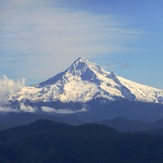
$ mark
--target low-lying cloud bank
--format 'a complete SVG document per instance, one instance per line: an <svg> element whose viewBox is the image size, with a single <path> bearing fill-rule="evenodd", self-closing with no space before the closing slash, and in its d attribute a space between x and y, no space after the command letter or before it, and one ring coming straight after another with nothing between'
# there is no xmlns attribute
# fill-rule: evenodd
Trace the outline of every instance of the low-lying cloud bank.
<svg viewBox="0 0 163 163"><path fill-rule="evenodd" d="M83 107L83 108L79 110L63 109L58 109L45 106L42 106L41 109L36 108L38 107L34 107L27 105L23 104L25 103L20 103L18 108L14 108L10 107L10 103L8 99L9 96L18 92L25 86L25 79L23 78L16 81L12 80L14 79L9 79L8 77L4 75L0 80L0 113L4 113L17 112L15 113L25 112L32 113L41 112L55 114L72 114L80 112L85 112L87 111L86 107Z"/></svg>
<svg viewBox="0 0 163 163"><path fill-rule="evenodd" d="M12 112L17 113L19 113L21 111L17 109L13 109L9 107L1 106L0 107L0 114L3 113L14 113Z"/></svg>
<svg viewBox="0 0 163 163"><path fill-rule="evenodd" d="M20 103L20 104L19 108L15 108L15 109L8 107L4 106L0 106L0 114L3 113L12 113L10 112L19 113L23 113L21 112L30 113L39 113L44 112L42 113L57 114L73 114L81 112L87 112L87 108L85 107L83 107L83 108L79 110L63 109L57 109L45 106L42 106L41 109L36 108L38 107L34 107L27 105L23 104L25 103Z"/></svg>
<svg viewBox="0 0 163 163"><path fill-rule="evenodd" d="M44 112L49 113L64 114L72 114L82 112L87 112L87 110L84 106L82 109L78 110L64 109L57 109L45 106L44 106L40 108L42 109L41 110Z"/></svg>

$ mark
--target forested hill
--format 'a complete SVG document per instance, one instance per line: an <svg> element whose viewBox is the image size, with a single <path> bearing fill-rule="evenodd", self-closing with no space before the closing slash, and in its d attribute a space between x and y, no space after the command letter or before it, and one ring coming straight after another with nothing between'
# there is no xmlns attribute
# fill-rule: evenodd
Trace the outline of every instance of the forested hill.
<svg viewBox="0 0 163 163"><path fill-rule="evenodd" d="M128 133L121 133L109 127L103 125L91 124L86 124L78 126L73 126L55 122L47 120L39 120L29 125L18 127L13 128L0 132L0 162L7 163L16 163L20 162L27 163L50 163L54 162L59 163L116 163L114 162L123 163L155 163L159 163L163 162L163 136L158 134L138 133L126 134Z"/></svg>

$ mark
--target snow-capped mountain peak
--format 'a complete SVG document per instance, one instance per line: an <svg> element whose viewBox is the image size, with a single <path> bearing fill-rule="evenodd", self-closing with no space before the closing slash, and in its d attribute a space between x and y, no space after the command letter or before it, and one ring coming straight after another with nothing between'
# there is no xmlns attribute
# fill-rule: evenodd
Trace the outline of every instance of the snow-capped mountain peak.
<svg viewBox="0 0 163 163"><path fill-rule="evenodd" d="M43 87L47 85L57 84L58 80L61 80L65 82L67 81L65 80L73 76L80 77L82 80L89 81L99 82L98 77L98 75L102 75L106 76L109 74L103 68L99 66L94 63L91 62L84 58L80 57L78 59L74 61L74 63L63 72L62 72L51 78L46 81L43 82L35 85L35 87Z"/></svg>
<svg viewBox="0 0 163 163"><path fill-rule="evenodd" d="M97 72L101 74L105 74L103 73L105 72L103 68L99 66L94 63L91 62L84 58L80 57L67 69L67 72L71 73L71 74L76 76L80 75L84 73L88 73L88 71Z"/></svg>
<svg viewBox="0 0 163 163"><path fill-rule="evenodd" d="M10 100L17 101L28 101L35 102L39 101L48 102L54 101L69 102L86 102L98 98L104 98L109 100L114 101L118 99L124 99L132 101L139 101L148 102L159 103L163 104L163 91L161 90L133 82L123 78L116 75L112 72L111 73L106 71L101 67L96 64L91 62L84 58L80 57L69 67L64 71L49 79L44 82L35 85L31 87L25 87L19 92L15 95L9 96Z"/></svg>

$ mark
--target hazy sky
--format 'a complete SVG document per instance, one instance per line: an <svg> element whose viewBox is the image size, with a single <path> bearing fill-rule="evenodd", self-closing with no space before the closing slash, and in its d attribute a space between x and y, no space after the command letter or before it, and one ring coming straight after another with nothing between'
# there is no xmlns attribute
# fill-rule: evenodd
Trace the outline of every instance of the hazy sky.
<svg viewBox="0 0 163 163"><path fill-rule="evenodd" d="M25 77L27 80L27 84L33 84L44 80L64 70L76 59L80 56L85 57L99 64L109 71L114 71L116 74L137 82L163 89L163 17L162 19L163 12L162 8L163 4L163 0L137 0L135 1L129 0L47 0L0 0L0 76L5 75L14 79Z"/></svg>

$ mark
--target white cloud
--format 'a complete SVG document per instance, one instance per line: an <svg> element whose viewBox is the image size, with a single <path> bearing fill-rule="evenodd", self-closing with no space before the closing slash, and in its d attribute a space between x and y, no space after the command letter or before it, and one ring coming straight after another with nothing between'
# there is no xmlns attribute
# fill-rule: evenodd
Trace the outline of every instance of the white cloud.
<svg viewBox="0 0 163 163"><path fill-rule="evenodd" d="M30 105L26 105L23 103L21 103L20 106L19 110L18 108L12 109L14 108L4 106L0 106L0 114L5 113L9 113L13 112L18 113L24 112L28 113L32 113L41 112L39 111L46 113L57 114L73 114L81 112L85 112L89 111L85 108L80 109L82 110L72 110L68 109L70 110L64 109L57 109L45 106L42 106L40 111L39 109L38 108L29 106Z"/></svg>
<svg viewBox="0 0 163 163"><path fill-rule="evenodd" d="M0 106L7 104L8 104L8 96L19 91L23 86L24 88L25 83L25 79L24 78L20 80L15 81L11 79L10 79L6 76L4 74L3 78L0 79Z"/></svg>
<svg viewBox="0 0 163 163"><path fill-rule="evenodd" d="M137 31L129 28L123 24L119 17L112 15L97 15L82 11L77 11L66 8L61 8L56 5L54 0L53 5L48 3L52 1L38 0L34 1L30 0L6 0L0 9L0 31L2 32L2 36L0 48L5 52L0 63L5 62L8 66L11 62L14 67L23 67L22 73L29 79L34 78L40 79L49 77L63 70L74 60L80 56L90 57L92 55L97 55L108 54L114 52L127 50L123 43L130 41L140 33Z"/></svg>
<svg viewBox="0 0 163 163"><path fill-rule="evenodd" d="M7 113L16 112L17 113L21 111L17 109L13 109L9 107L3 107L5 106L1 107L0 105L0 113Z"/></svg>
<svg viewBox="0 0 163 163"><path fill-rule="evenodd" d="M72 110L68 109L70 110L66 109L57 109L45 106L42 106L41 109L43 112L51 113L62 114L72 114L80 112L87 112L87 109L85 108L80 109L82 110Z"/></svg>
<svg viewBox="0 0 163 163"><path fill-rule="evenodd" d="M25 103L21 103L20 106L20 111L25 112L27 112L34 113L38 111L38 109L24 104Z"/></svg>
<svg viewBox="0 0 163 163"><path fill-rule="evenodd" d="M20 110L16 109L14 109L10 107L9 106L8 96L17 92L23 87L24 87L25 83L25 79L21 79L16 81L13 80L8 78L8 77L4 75L0 80L0 113L16 112L20 112Z"/></svg>
<svg viewBox="0 0 163 163"><path fill-rule="evenodd" d="M55 112L55 109L50 107L43 106L42 108L41 106L41 110L44 112L52 113Z"/></svg>

